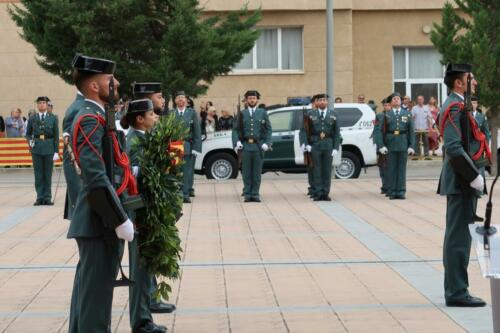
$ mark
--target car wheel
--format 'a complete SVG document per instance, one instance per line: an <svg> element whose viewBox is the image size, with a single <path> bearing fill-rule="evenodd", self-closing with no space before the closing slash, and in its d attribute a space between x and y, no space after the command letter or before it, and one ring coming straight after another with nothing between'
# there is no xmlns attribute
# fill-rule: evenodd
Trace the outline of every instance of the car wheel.
<svg viewBox="0 0 500 333"><path fill-rule="evenodd" d="M208 158L205 165L205 173L207 178L209 179L226 180L232 178L236 178L238 173L238 164L236 159L231 155L227 153L216 153Z"/></svg>
<svg viewBox="0 0 500 333"><path fill-rule="evenodd" d="M335 177L339 179L343 179L358 178L361 171L361 164L360 160L357 155L349 151L342 151L342 156L341 163L335 169Z"/></svg>

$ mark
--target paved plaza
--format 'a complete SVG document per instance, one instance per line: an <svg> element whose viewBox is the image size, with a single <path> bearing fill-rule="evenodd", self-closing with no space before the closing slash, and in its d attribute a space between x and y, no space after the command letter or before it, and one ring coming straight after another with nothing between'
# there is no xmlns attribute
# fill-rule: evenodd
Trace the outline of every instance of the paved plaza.
<svg viewBox="0 0 500 333"><path fill-rule="evenodd" d="M195 186L197 195L192 204L185 205L183 217L178 223L183 244L181 280L172 282L173 290L170 301L179 307L175 314L155 315L155 321L168 326L170 332L465 332L492 332L491 307L475 309L448 308L444 306L443 289L442 245L445 219L445 199L435 194L437 179L414 178L407 183L407 200L388 200L379 194L379 179L372 177L333 182L332 202L313 203L305 196L307 185L304 175L265 176L262 186L262 203L243 203L240 196L242 186L241 180L214 182L198 177ZM68 222L62 219L65 187L60 186L55 206L32 206L34 195L30 171L20 172L2 172L0 176L0 332L66 332L71 290L78 255L75 241L66 239ZM128 288L117 288L113 305L113 332L129 332ZM473 252L469 273L471 293L490 302L489 283L481 274ZM486 199L481 199L478 211L483 216ZM500 204L500 194L495 201Z"/></svg>

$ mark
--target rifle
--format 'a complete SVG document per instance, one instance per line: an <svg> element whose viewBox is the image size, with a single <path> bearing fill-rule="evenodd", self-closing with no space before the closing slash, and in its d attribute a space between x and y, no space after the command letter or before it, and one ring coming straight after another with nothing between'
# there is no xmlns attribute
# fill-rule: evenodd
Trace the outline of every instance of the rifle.
<svg viewBox="0 0 500 333"><path fill-rule="evenodd" d="M242 144L244 140L244 136L243 132L244 130L243 119L243 115L241 111L241 100L240 95L238 95L237 114L238 123L237 125L238 139ZM237 152L238 162L240 167L241 167L242 161L242 150L238 150Z"/></svg>
<svg viewBox="0 0 500 333"><path fill-rule="evenodd" d="M63 141L66 152L67 153L66 158L69 158L70 161L73 165L76 173L79 177L81 174L81 170L76 159L76 157L73 151L72 146L70 142L70 137L68 136L63 136Z"/></svg>
<svg viewBox="0 0 500 333"><path fill-rule="evenodd" d="M311 142L311 136L312 138L310 119L307 113L307 110L304 106L303 111L303 122L304 130L307 140L307 142ZM304 154L304 163L306 167L312 168L313 166L313 160L310 152L306 151L302 154Z"/></svg>
<svg viewBox="0 0 500 333"><path fill-rule="evenodd" d="M115 109L115 94L114 77L112 76L109 82L109 95L105 110L105 119L106 123L105 130L105 135L103 139L103 158L105 165L107 175L113 188L115 188L114 159L113 138L116 134ZM121 276L120 279L115 280L113 284L115 287L132 285L134 282L129 279L124 272L121 263L121 257L118 258L120 272ZM114 230L106 230L104 238L115 239Z"/></svg>
<svg viewBox="0 0 500 333"><path fill-rule="evenodd" d="M464 95L464 112L461 113L460 124L461 124L462 136L463 142L462 142L464 149L470 158L470 130L469 113L472 112L472 101L471 99L472 95L471 91L472 81L472 77L470 72L467 77L467 90Z"/></svg>

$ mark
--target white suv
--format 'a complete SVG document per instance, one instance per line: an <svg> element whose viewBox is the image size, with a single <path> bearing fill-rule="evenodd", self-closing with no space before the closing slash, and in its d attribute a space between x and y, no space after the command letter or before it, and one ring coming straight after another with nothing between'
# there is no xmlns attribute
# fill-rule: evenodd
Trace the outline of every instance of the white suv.
<svg viewBox="0 0 500 333"><path fill-rule="evenodd" d="M334 161L336 178L358 178L361 168L377 164L376 148L373 142L372 136L375 114L367 104L342 103L334 105L334 109L337 114L337 120L341 128L342 142L342 152L337 161ZM263 172L270 171L281 171L287 173L306 171L304 164L303 155L299 142L299 132L302 125L304 107L309 110L310 106L290 106L267 110L272 126L272 151L265 152L264 159ZM232 146L232 131L221 131L207 136L202 145L202 155L196 159L195 172L201 174L205 174L207 178L223 180L238 177L238 166L237 157Z"/></svg>

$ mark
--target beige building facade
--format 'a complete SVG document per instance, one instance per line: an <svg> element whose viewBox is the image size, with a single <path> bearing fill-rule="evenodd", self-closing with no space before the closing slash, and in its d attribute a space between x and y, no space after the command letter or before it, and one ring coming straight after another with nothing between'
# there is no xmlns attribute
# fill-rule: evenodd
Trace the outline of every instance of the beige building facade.
<svg viewBox="0 0 500 333"><path fill-rule="evenodd" d="M444 93L441 81L442 67L439 63L439 56L432 46L429 33L433 23L441 21L441 9L446 0L334 0L334 93L346 102L355 101L358 94L364 94L367 100L372 99L378 102L396 88L404 94L413 95L423 93L427 96L433 95L441 99ZM206 96L200 96L198 100L210 100L218 107L223 105L234 111L238 97L248 89L258 89L262 95L262 102L268 105L286 103L288 97L308 96L326 90L326 31L325 0L252 0L247 2L250 9L261 8L263 14L258 26L263 31L255 48L231 73L217 78L210 87ZM74 98L75 90L57 77L44 71L36 65L34 48L20 38L18 29L8 16L7 8L12 1L0 0L0 115L7 116L13 107L20 107L25 115L28 109L33 108L36 96L47 95L54 101L56 114L61 115ZM207 15L236 10L245 4L248 0L210 0L201 2Z"/></svg>

